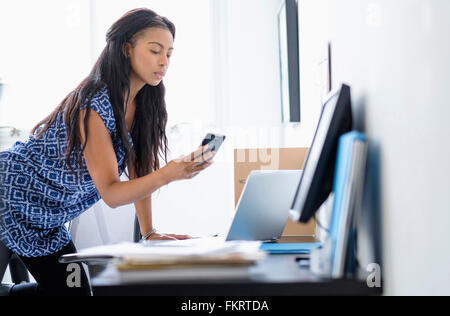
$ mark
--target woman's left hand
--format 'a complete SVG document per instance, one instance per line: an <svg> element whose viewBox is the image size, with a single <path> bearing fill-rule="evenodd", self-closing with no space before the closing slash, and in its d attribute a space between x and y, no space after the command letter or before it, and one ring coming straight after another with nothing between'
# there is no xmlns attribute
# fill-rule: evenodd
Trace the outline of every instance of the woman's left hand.
<svg viewBox="0 0 450 316"><path fill-rule="evenodd" d="M192 239L192 237L188 235L171 234L159 233L155 233L151 235L147 240L177 240Z"/></svg>

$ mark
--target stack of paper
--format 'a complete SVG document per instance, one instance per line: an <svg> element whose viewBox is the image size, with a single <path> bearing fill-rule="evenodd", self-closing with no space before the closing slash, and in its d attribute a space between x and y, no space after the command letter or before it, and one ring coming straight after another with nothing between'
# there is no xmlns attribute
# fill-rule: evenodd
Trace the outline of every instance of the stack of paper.
<svg viewBox="0 0 450 316"><path fill-rule="evenodd" d="M59 261L66 262L82 261L87 262L102 259L113 260L115 269L109 269L103 273L102 278L111 278L125 282L145 282L157 280L190 280L224 278L245 278L249 276L249 268L257 262L265 258L266 253L260 249L261 241L232 241L226 242L219 240L204 238L206 239L198 239L171 241L158 241L142 243L122 243L85 249L78 253L63 256Z"/></svg>
<svg viewBox="0 0 450 316"><path fill-rule="evenodd" d="M61 258L62 262L85 261L95 261L99 259L112 259L118 271L145 271L146 278L183 278L187 277L196 278L200 276L208 277L234 275L248 273L248 267L265 258L266 253L260 249L261 241L232 241L226 242L207 238L205 239L197 239L173 241L164 241L141 243L122 243L85 249L75 254L66 255ZM137 279L142 278L144 274L128 274L127 279L131 277Z"/></svg>

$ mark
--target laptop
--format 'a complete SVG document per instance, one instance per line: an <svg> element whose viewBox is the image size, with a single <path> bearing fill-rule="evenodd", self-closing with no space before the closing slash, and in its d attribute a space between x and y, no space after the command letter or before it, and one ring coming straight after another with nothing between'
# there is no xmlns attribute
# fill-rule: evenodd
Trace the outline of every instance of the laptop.
<svg viewBox="0 0 450 316"><path fill-rule="evenodd" d="M283 170L269 171L257 170L250 173L237 206L235 215L225 241L240 240L258 240L268 242L273 242L279 239L281 236L289 216L289 210L296 192L296 188L303 172L300 170Z"/></svg>
<svg viewBox="0 0 450 316"><path fill-rule="evenodd" d="M235 241L239 240L250 241L276 242L281 236L289 216L289 211L296 192L296 190L302 174L302 170L285 170L267 171L257 170L250 173L237 206L235 215L230 228L227 234L202 237L194 237L193 239L179 240L169 240L147 241L143 244L150 246L160 245L167 246L192 246L207 245L229 241Z"/></svg>

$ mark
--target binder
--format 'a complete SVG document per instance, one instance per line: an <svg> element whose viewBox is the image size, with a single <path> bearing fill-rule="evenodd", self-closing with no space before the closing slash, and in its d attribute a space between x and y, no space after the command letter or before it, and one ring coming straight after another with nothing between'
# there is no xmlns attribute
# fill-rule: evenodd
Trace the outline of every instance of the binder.
<svg viewBox="0 0 450 316"><path fill-rule="evenodd" d="M335 195L329 233L329 237L332 241L331 268L331 274L333 278L341 278L352 275L355 271L356 259L356 219L361 206L367 155L367 139L365 135L359 132L353 131L341 136L339 140L333 190Z"/></svg>

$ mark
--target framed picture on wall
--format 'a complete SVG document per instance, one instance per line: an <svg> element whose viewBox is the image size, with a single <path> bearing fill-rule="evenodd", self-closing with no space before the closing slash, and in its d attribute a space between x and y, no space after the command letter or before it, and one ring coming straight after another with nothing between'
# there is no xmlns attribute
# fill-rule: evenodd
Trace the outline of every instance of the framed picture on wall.
<svg viewBox="0 0 450 316"><path fill-rule="evenodd" d="M299 43L298 20L298 7L297 0L283 0L278 15L279 60L280 66L280 82L281 100L282 122L300 122L300 89L299 66Z"/></svg>

